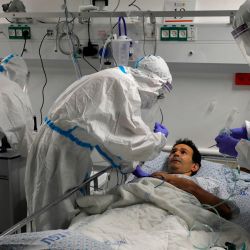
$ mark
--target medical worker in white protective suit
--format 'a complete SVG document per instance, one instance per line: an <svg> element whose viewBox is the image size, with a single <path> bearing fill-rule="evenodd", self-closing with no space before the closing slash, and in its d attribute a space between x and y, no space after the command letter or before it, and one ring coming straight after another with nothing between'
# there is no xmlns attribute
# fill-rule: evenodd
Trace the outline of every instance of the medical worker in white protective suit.
<svg viewBox="0 0 250 250"><path fill-rule="evenodd" d="M231 156L236 157L238 162L241 167L250 170L250 122L246 121L243 127L238 128L234 128L229 131L229 133L223 133L217 136L215 139L220 152L224 154L227 154ZM236 13L233 23L233 29L232 34L248 63L250 66L250 0L247 0L241 5L239 9Z"/></svg>
<svg viewBox="0 0 250 250"><path fill-rule="evenodd" d="M92 168L91 151L95 149L115 167L123 169L130 167L132 161L144 161L156 157L160 152L166 143L167 129L160 124L156 124L154 134L141 118L141 108L151 108L158 98L163 96L167 90L171 90L172 78L167 65L161 57L147 56L137 62L137 68L121 67L108 69L83 77L72 84L60 95L51 108L45 122L41 127L33 144L28 158L26 172L26 192L28 213L31 214L54 200L73 187L79 184L89 176ZM76 211L75 206L75 196L64 202L42 215L39 219L35 220L33 230L57 229L67 227Z"/></svg>
<svg viewBox="0 0 250 250"><path fill-rule="evenodd" d="M1 59L0 70L0 138L1 139L5 136L13 151L20 153L21 156L26 157L33 140L33 129L34 131L33 113L30 101L28 96L25 90L26 85L28 81L28 77L29 73L26 64L22 58L11 54L2 60Z"/></svg>

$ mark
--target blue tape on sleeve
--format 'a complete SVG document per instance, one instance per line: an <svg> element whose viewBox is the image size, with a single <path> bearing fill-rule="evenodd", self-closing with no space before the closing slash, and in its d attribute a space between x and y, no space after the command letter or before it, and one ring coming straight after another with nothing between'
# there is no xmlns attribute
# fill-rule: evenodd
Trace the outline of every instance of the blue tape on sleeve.
<svg viewBox="0 0 250 250"><path fill-rule="evenodd" d="M119 68L123 73L127 74L127 72L124 66L119 66Z"/></svg>
<svg viewBox="0 0 250 250"><path fill-rule="evenodd" d="M8 64L11 59L14 58L14 54L9 54L9 55L5 57L2 61L2 64Z"/></svg>
<svg viewBox="0 0 250 250"><path fill-rule="evenodd" d="M117 168L121 166L120 165L116 164L106 153L102 151L100 147L97 145L95 147L99 154L104 157L104 158L110 162L113 168Z"/></svg>
<svg viewBox="0 0 250 250"><path fill-rule="evenodd" d="M78 127L76 126L66 131L57 126L50 120L46 117L45 120L45 122L50 128L58 133L63 136L67 138L78 145L84 148L89 148L87 149L93 150L94 147L90 144L86 142L80 140L70 133Z"/></svg>
<svg viewBox="0 0 250 250"><path fill-rule="evenodd" d="M1 64L0 66L0 71L1 73L5 71L5 69Z"/></svg>

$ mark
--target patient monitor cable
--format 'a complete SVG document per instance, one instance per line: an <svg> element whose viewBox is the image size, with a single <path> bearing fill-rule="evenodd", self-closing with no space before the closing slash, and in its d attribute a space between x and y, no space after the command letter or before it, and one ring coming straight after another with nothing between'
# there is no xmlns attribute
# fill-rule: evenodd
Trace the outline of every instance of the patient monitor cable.
<svg viewBox="0 0 250 250"><path fill-rule="evenodd" d="M46 38L47 34L47 32L42 39L39 46L39 55L41 63L42 68L45 78L45 82L42 88L42 103L40 109L40 124L44 123L43 122L43 116L42 112L44 104L44 91L47 84L47 75L45 70L43 61L41 53L41 48L45 38Z"/></svg>
<svg viewBox="0 0 250 250"><path fill-rule="evenodd" d="M70 53L74 68L76 73L77 79L80 79L82 75L79 63L78 62L76 55L76 51L72 36L73 34L70 30L69 26L69 22L68 20L69 14L67 6L67 0L64 0L64 9L66 21L67 31L67 35L70 49L72 45L72 48ZM74 36L78 38L76 35Z"/></svg>
<svg viewBox="0 0 250 250"><path fill-rule="evenodd" d="M194 247L195 247L198 249L208 249L211 247L215 246L215 245L219 238L219 233L221 230L221 224L222 226L221 220L221 216L220 216L218 211L216 208L221 205L226 203L231 200L230 199L236 195L236 186L238 179L239 181L240 170L240 166L238 165L236 169L238 173L237 177L234 171L235 169L232 169L233 176L234 182L234 186L232 191L230 195L225 199L224 199L220 202L214 205L202 204L200 205L203 207L207 209L212 210L216 213L219 219L219 225L217 233L214 230L212 227L206 224L202 223L196 224L198 223L194 223L194 225L190 228L188 237L189 237ZM193 232L196 227L202 227L208 229L214 235L213 238L215 239L209 241L207 246L198 246L193 242L191 237L192 235L192 230Z"/></svg>

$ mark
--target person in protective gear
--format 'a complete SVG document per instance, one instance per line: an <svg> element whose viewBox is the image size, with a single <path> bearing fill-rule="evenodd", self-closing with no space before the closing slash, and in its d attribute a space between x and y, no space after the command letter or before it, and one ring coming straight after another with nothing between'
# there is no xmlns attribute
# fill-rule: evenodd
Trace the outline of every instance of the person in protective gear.
<svg viewBox="0 0 250 250"><path fill-rule="evenodd" d="M115 168L126 169L134 161L142 161L155 158L160 152L166 143L166 137L160 132L153 133L141 118L141 108L151 108L159 97L172 88L172 78L167 65L162 58L154 56L148 56L141 59L134 68L121 66L105 70L83 77L72 84L62 93L52 106L32 145L27 162L25 183L28 213L31 214L58 198L68 190L78 185L85 179L89 177L93 164L90 156L94 148ZM67 227L76 212L75 205L75 196L70 199L66 200L42 215L32 224L35 231L42 230L63 228ZM149 62L150 66L145 67Z"/></svg>
<svg viewBox="0 0 250 250"><path fill-rule="evenodd" d="M22 58L20 58L12 54L1 60L0 68L0 104L1 108L0 115L0 139L7 138L7 141L10 145L13 151L18 152L22 157L27 157L27 155L33 140L33 131L34 127L33 118L33 113L30 101L28 95L22 90L21 86L24 87L26 83L25 84L25 80L27 80L28 70L26 65Z"/></svg>
<svg viewBox="0 0 250 250"><path fill-rule="evenodd" d="M233 21L233 29L232 34L243 55L246 59L249 65L250 65L250 0L246 0L240 7L238 11L237 11Z"/></svg>
<svg viewBox="0 0 250 250"><path fill-rule="evenodd" d="M249 121L246 121L246 127L238 128L231 130L231 134L223 138L218 136L216 138L219 144L219 149L228 154L232 156L237 157L237 160L240 166L249 170L250 170L250 144L249 140L250 136ZM240 7L236 14L234 18L233 25L233 29L232 34L243 55L246 59L250 66L250 0L246 0Z"/></svg>
<svg viewBox="0 0 250 250"><path fill-rule="evenodd" d="M250 136L250 121L245 121L246 125L242 127L230 129L230 133L223 133L219 135L215 138L216 143L220 153L229 155L233 157L237 157L237 160L239 164L242 168L245 168L250 170L250 140L249 142Z"/></svg>

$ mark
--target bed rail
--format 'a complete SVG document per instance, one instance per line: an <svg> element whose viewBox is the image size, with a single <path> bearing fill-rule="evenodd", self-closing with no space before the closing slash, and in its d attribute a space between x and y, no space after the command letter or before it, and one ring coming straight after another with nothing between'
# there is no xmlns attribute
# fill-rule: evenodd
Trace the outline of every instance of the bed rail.
<svg viewBox="0 0 250 250"><path fill-rule="evenodd" d="M69 197L81 188L86 186L87 192L90 190L90 182L94 181L94 189L95 191L98 187L98 180L97 178L108 171L112 169L112 167L110 166L91 176L88 180L83 181L82 183L75 187L69 190L63 195L51 203L45 206L39 210L22 220L7 230L3 232L0 236L0 238L5 236L8 235L16 233L21 233L21 229L25 226L27 227L25 228L31 228L31 224L34 219L50 209L62 201L68 198Z"/></svg>

